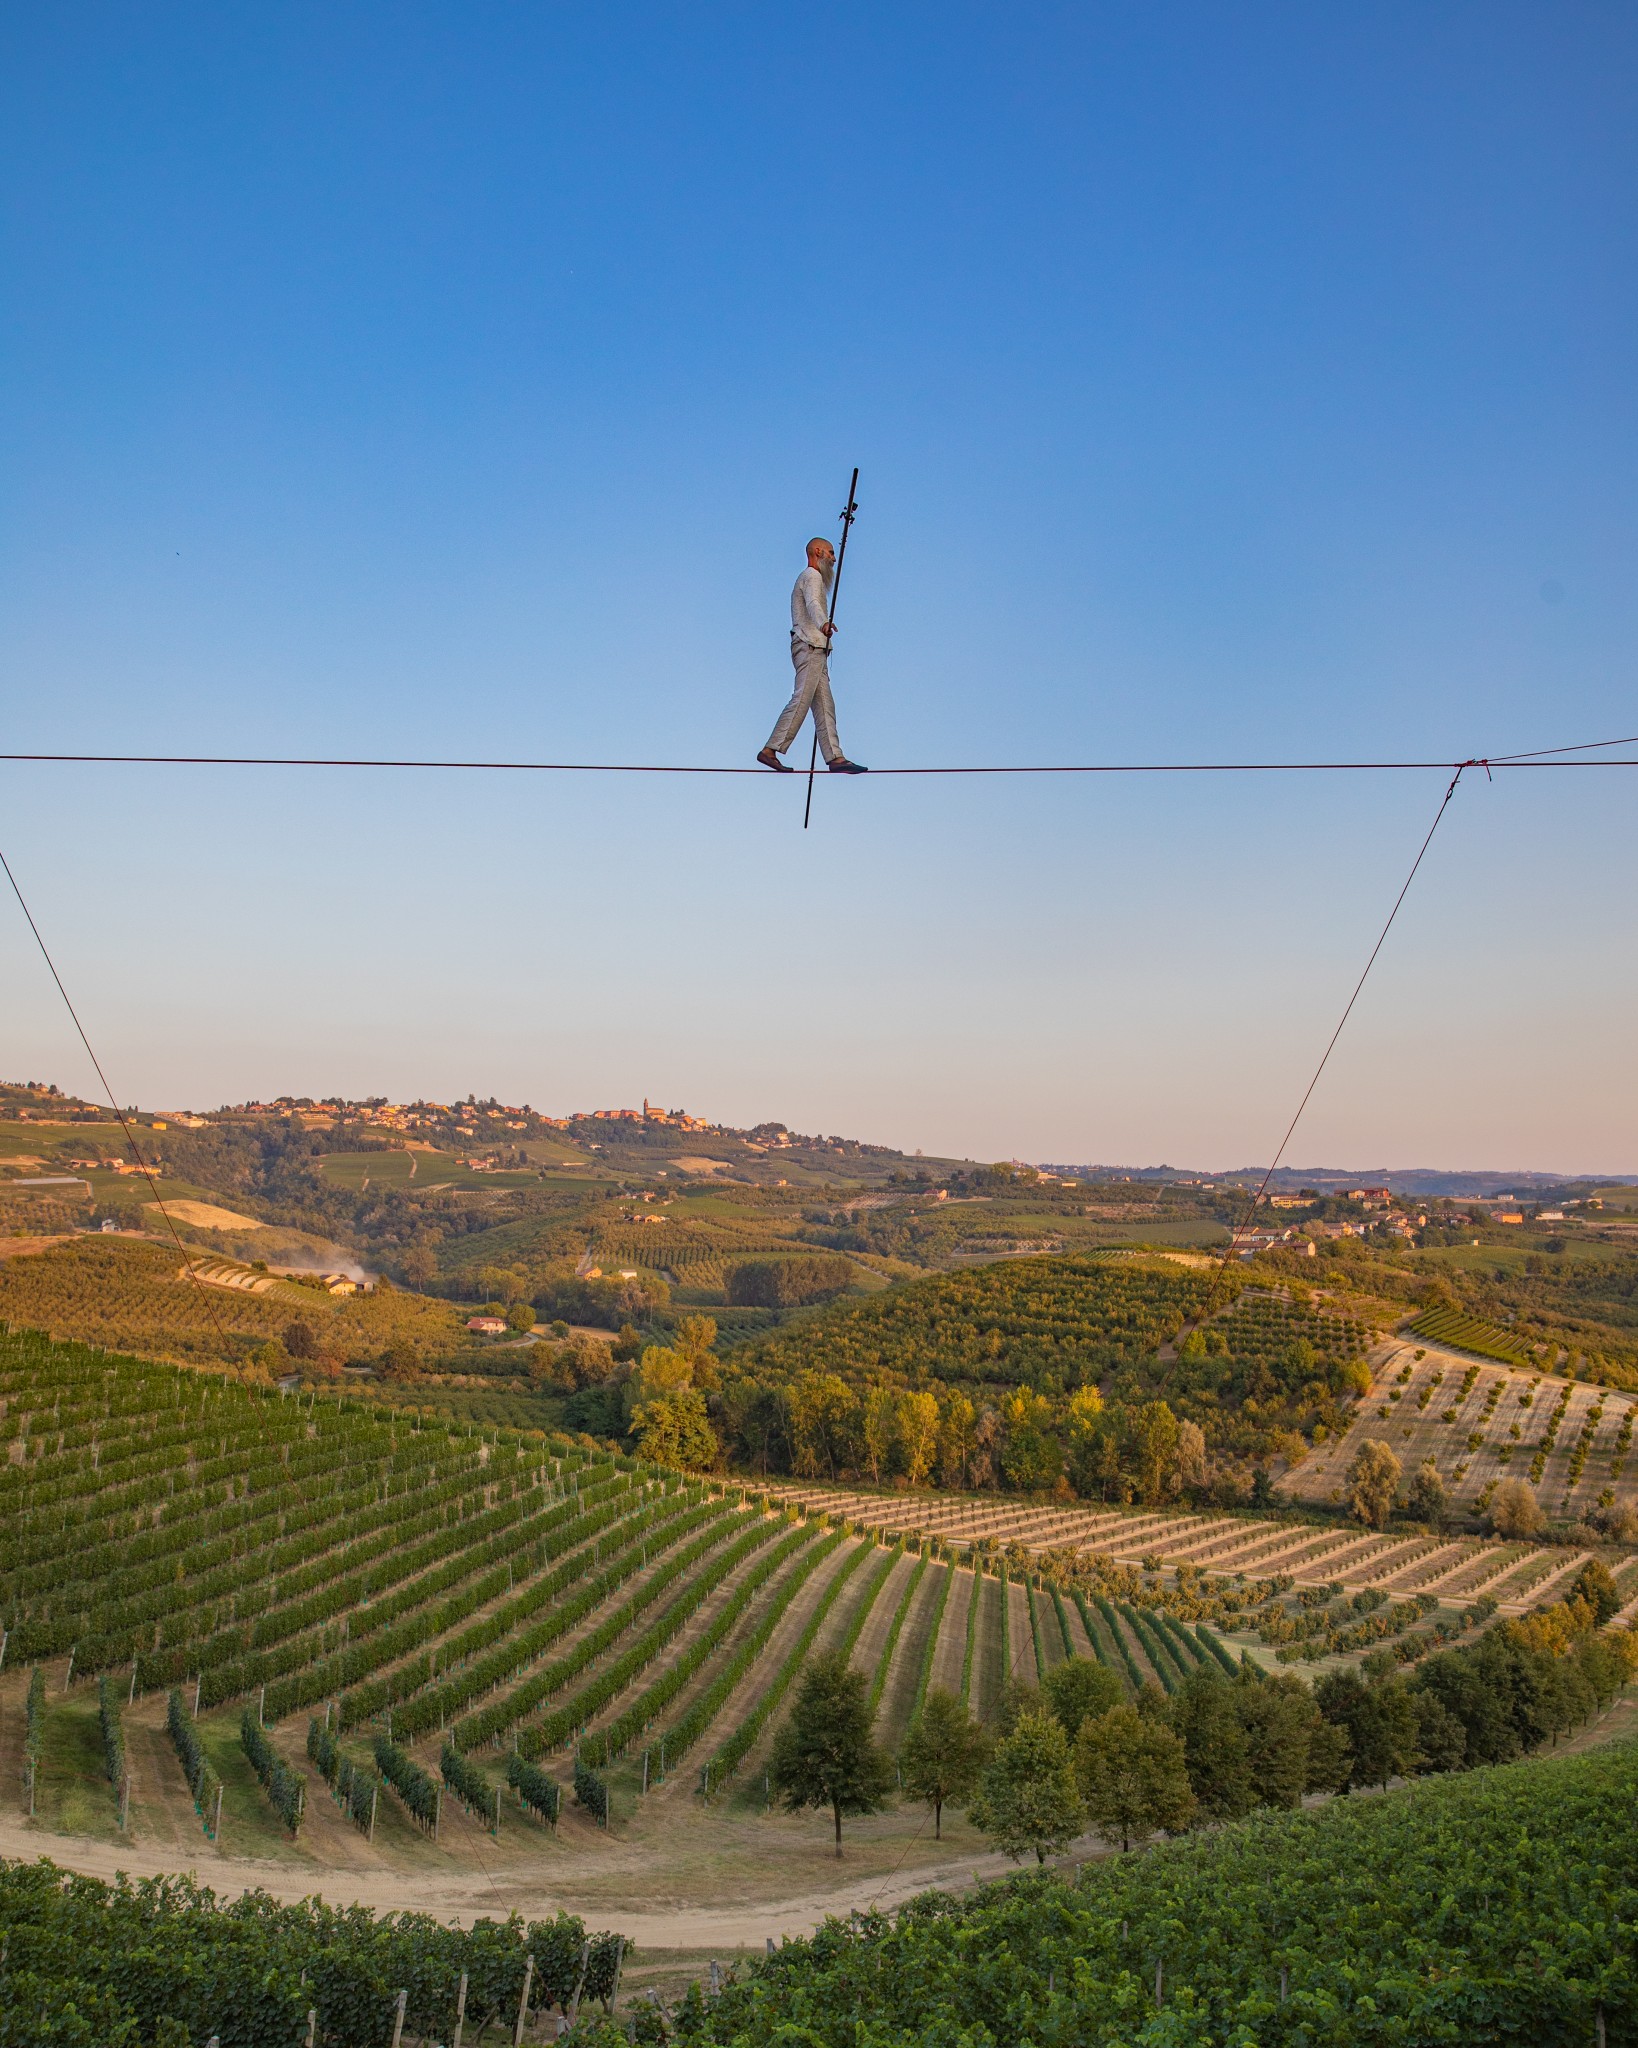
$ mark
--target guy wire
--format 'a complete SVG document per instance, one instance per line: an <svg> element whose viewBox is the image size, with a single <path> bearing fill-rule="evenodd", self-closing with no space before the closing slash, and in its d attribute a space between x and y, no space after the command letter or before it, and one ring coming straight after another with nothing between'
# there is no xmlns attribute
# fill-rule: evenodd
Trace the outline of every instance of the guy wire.
<svg viewBox="0 0 1638 2048"><path fill-rule="evenodd" d="M73 1004L7 858L0 849L0 862L40 951L102 1085L110 1107L121 1126L130 1155L149 1186L154 1201L170 1233L187 1272L214 1325L223 1351L227 1350L226 1333L215 1308L181 1240L160 1194L155 1177L138 1149L128 1120L116 1099L105 1072Z"/></svg>

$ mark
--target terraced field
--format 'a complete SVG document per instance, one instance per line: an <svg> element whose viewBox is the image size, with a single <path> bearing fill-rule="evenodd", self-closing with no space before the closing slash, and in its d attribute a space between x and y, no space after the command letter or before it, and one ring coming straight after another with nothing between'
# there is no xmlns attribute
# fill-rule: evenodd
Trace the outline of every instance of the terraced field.
<svg viewBox="0 0 1638 2048"><path fill-rule="evenodd" d="M1211 1511L1158 1513L1033 1505L1000 1497L874 1493L785 1481L774 1495L888 1537L937 1543L956 1555L1016 1560L1030 1572L1092 1555L1169 1585L1183 1580L1286 1582L1291 1590L1334 1586L1346 1594L1381 1593L1391 1602L1436 1595L1438 1605L1459 1614L1485 1599L1503 1613L1524 1613L1574 1575L1591 1553L1574 1547L1534 1545L1476 1538L1436 1539L1306 1525L1295 1526ZM1625 1619L1638 1618L1637 1558L1619 1568L1616 1582L1626 1598Z"/></svg>
<svg viewBox="0 0 1638 2048"><path fill-rule="evenodd" d="M1384 1644L1410 1659L1489 1616L1539 1602L1582 1561L1579 1550L1383 1536L1208 1513L1146 1514L790 1485L754 1490L663 1473L542 1431L480 1430L333 1397L288 1396L23 1334L0 1340L0 1813L94 1840L160 1843L171 1856L238 1853L306 1868L384 1857L397 1868L491 1867L499 1829L512 1866L590 1846L602 1825L636 1826L652 1803L672 1829L761 1811L778 1719L807 1657L841 1647L869 1681L880 1739L896 1748L932 1684L946 1685L990 1718L1010 1683L1032 1684L1067 1655L1095 1657L1133 1692L1150 1683L1169 1691L1198 1663L1353 1656ZM1638 1607L1637 1563L1619 1581L1630 1611Z"/></svg>
<svg viewBox="0 0 1638 2048"><path fill-rule="evenodd" d="M528 1840L565 1815L624 1818L655 1795L757 1804L779 1712L808 1655L840 1645L870 1681L881 1738L896 1746L935 1681L993 1714L1009 1679L1030 1682L1066 1654L1092 1654L1138 1686L1214 1653L1192 1633L1173 1643L1129 1605L1098 1612L1014 1571L984 1574L913 1541L727 1484L686 1481L540 1433L465 1430L339 1399L291 1398L24 1335L0 1337L0 1671L18 1712L0 1715L1 1774L47 1825L111 1839L131 1832L212 1845L223 1831L260 1853L302 1857L304 1839L335 1855L349 1833L407 1851L502 1826Z"/></svg>
<svg viewBox="0 0 1638 2048"><path fill-rule="evenodd" d="M1409 1475L1427 1458L1433 1458L1453 1499L1464 1504L1483 1502L1501 1477L1520 1477L1533 1487L1545 1512L1572 1517L1590 1512L1607 1491L1614 1499L1638 1499L1638 1461L1632 1451L1638 1396L1491 1362L1426 1341L1405 1339L1373 1353L1371 1390L1356 1405L1348 1431L1284 1476L1278 1489L1296 1499L1338 1503L1344 1496L1344 1476L1360 1441L1371 1436L1388 1442Z"/></svg>

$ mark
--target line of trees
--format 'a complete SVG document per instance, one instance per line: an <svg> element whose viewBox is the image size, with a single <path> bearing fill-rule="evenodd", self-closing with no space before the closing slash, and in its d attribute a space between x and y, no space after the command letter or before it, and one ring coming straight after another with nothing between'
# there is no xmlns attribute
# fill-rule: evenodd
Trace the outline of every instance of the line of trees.
<svg viewBox="0 0 1638 2048"><path fill-rule="evenodd" d="M1619 1603L1607 1571L1589 1563L1567 1598L1520 1620L1501 1623L1471 1643L1431 1656L1408 1678L1388 1653L1328 1674L1312 1687L1294 1674L1265 1672L1246 1658L1233 1676L1208 1663L1193 1669L1169 1695L1150 1683L1129 1700L1116 1673L1087 1659L1069 1659L1048 1671L1039 1689L1009 1682L995 1727L986 1729L949 1691L931 1689L901 1748L897 1769L904 1793L927 1804L938 1836L945 1807L965 1807L973 1823L1013 1857L1056 1855L1089 1826L1125 1850L1154 1836L1243 1817L1259 1808L1294 1809L1312 1792L1342 1794L1403 1778L1509 1762L1558 1740L1608 1706L1638 1670L1638 1633L1604 1627ZM828 1808L840 1857L843 1817L878 1812L892 1797L895 1765L875 1739L866 1679L838 1652L812 1660L774 1745L772 1789L787 1809Z"/></svg>

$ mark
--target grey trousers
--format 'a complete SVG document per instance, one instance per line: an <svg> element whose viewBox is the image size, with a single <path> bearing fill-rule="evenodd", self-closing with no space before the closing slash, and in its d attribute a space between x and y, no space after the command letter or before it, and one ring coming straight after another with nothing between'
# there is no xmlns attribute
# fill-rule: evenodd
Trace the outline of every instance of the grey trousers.
<svg viewBox="0 0 1638 2048"><path fill-rule="evenodd" d="M811 707L821 753L827 763L843 758L836 727L834 704L828 677L828 650L814 648L792 636L791 652L795 673L795 687L767 742L767 748L781 755L791 746Z"/></svg>

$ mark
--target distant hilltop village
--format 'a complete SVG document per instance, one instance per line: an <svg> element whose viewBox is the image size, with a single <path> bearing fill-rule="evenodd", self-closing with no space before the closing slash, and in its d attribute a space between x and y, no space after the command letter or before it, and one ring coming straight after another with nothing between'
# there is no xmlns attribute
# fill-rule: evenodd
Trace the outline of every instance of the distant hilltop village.
<svg viewBox="0 0 1638 2048"><path fill-rule="evenodd" d="M452 1103L424 1100L398 1105L381 1096L361 1099L280 1095L270 1100L252 1100L204 1112L177 1108L150 1113L129 1109L128 1118L151 1130L203 1130L215 1126L276 1121L314 1131L350 1130L398 1134L408 1142L445 1143L454 1140L515 1144L556 1132L593 1151L615 1135L634 1140L664 1132L745 1145L759 1151L803 1150L842 1158L901 1159L897 1149L842 1137L801 1134L774 1120L744 1129L693 1116L681 1108L663 1109L644 1098L641 1108L606 1108L553 1117L526 1104L510 1105L472 1095ZM109 1112L44 1082L0 1083L0 1114L18 1121L51 1124L107 1121Z"/></svg>
<svg viewBox="0 0 1638 2048"><path fill-rule="evenodd" d="M551 1117L527 1105L505 1105L496 1100L471 1098L452 1104L421 1100L401 1106L376 1097L363 1100L282 1096L271 1101L227 1105L207 1118L183 1112L165 1112L167 1119L185 1127L199 1127L209 1121L295 1117L316 1127L330 1127L340 1120L375 1128L408 1132L431 1128L473 1137L480 1123L516 1132L555 1130L573 1132L579 1125L604 1122L647 1124L703 1133L729 1130L679 1110L662 1110L644 1099L641 1110L626 1108L576 1112L564 1117Z"/></svg>

